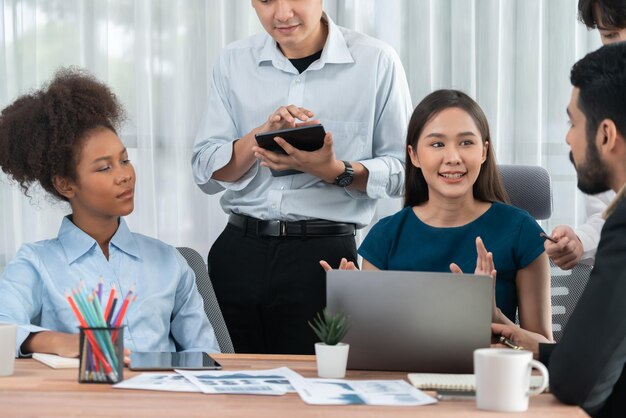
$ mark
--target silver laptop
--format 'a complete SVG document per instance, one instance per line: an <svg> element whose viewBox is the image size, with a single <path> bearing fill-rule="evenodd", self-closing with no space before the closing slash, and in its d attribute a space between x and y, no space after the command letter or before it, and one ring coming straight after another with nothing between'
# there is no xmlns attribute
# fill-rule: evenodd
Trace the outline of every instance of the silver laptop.
<svg viewBox="0 0 626 418"><path fill-rule="evenodd" d="M490 346L491 336L490 329L494 284L491 277L446 273L389 271L347 271L333 270L327 273L327 305L330 312L343 312L349 315L352 326L343 341L350 344L347 368L355 369L444 373L473 373L473 349Z"/></svg>

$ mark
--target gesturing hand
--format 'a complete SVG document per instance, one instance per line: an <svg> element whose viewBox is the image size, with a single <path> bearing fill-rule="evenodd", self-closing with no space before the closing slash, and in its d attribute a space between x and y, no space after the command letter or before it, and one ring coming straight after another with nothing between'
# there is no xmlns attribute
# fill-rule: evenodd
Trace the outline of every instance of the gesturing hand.
<svg viewBox="0 0 626 418"><path fill-rule="evenodd" d="M583 253L583 247L579 238L571 227L564 225L558 225L552 232L551 237L557 241L556 243L549 240L545 240L544 247L548 256L553 260L556 265L565 270L569 270L579 263Z"/></svg>
<svg viewBox="0 0 626 418"><path fill-rule="evenodd" d="M477 257L476 266L474 274L479 275L486 275L491 277L495 279L497 272L493 260L493 254L490 252L488 252L481 238L477 236L476 241ZM463 273L459 266L455 263L451 263L450 268L451 272L456 273Z"/></svg>
<svg viewBox="0 0 626 418"><path fill-rule="evenodd" d="M493 254L487 250L481 238L477 236L476 240L477 258L474 274L479 275L484 275L492 277L495 281L497 273L493 260ZM499 308L497 307L495 297L495 288L492 300L492 322L505 322L504 316ZM463 273L459 266L451 262L450 267L451 272L459 274Z"/></svg>
<svg viewBox="0 0 626 418"><path fill-rule="evenodd" d="M338 268L340 270L359 270L356 266L353 261L348 261L346 258L342 258L340 264ZM325 260L320 260L320 264L324 269L327 272L333 269L332 268Z"/></svg>

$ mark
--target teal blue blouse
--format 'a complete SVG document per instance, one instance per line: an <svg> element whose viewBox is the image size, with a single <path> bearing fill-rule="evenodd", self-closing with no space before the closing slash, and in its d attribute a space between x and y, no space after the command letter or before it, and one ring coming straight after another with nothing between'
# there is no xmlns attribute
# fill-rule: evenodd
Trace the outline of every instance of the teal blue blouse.
<svg viewBox="0 0 626 418"><path fill-rule="evenodd" d="M517 308L516 273L530 264L544 251L543 240L539 235L542 229L528 213L518 208L501 203L495 202L486 212L475 220L463 226L446 228L433 227L424 223L416 216L411 207L405 208L394 215L381 219L371 230L364 240L358 251L361 256L381 270L450 272L449 266L453 261L466 273L474 273L477 255L475 241L477 236L481 237L488 251L493 253L495 267L497 271L496 288L496 304L507 317L514 321Z"/></svg>

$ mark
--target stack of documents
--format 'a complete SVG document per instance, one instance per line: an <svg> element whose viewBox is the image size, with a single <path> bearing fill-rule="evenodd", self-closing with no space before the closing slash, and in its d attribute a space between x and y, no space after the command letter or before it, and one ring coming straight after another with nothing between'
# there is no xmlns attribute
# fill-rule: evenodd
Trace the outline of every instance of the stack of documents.
<svg viewBox="0 0 626 418"><path fill-rule="evenodd" d="M201 392L209 394L228 394L283 395L290 392L297 392L304 402L315 405L351 405L358 404L400 406L412 406L436 403L436 400L401 380L367 380L357 381L338 379L308 379L288 368L283 367L269 370L219 371L199 370L201 371L176 370L177 373L144 373L114 385L113 388L174 391L183 392Z"/></svg>

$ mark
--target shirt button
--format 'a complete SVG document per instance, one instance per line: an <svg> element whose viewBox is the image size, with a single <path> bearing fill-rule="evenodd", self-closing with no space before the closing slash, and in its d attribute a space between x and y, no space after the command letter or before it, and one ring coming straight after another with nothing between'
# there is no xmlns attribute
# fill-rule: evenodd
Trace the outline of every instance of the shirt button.
<svg viewBox="0 0 626 418"><path fill-rule="evenodd" d="M300 78L296 78L295 82L298 83L300 83L301 79L300 81Z"/></svg>
<svg viewBox="0 0 626 418"><path fill-rule="evenodd" d="M281 190L284 190L286 188L283 186L282 185Z"/></svg>
<svg viewBox="0 0 626 418"><path fill-rule="evenodd" d="M276 204L272 204L271 206L273 210L274 209L276 208Z"/></svg>

